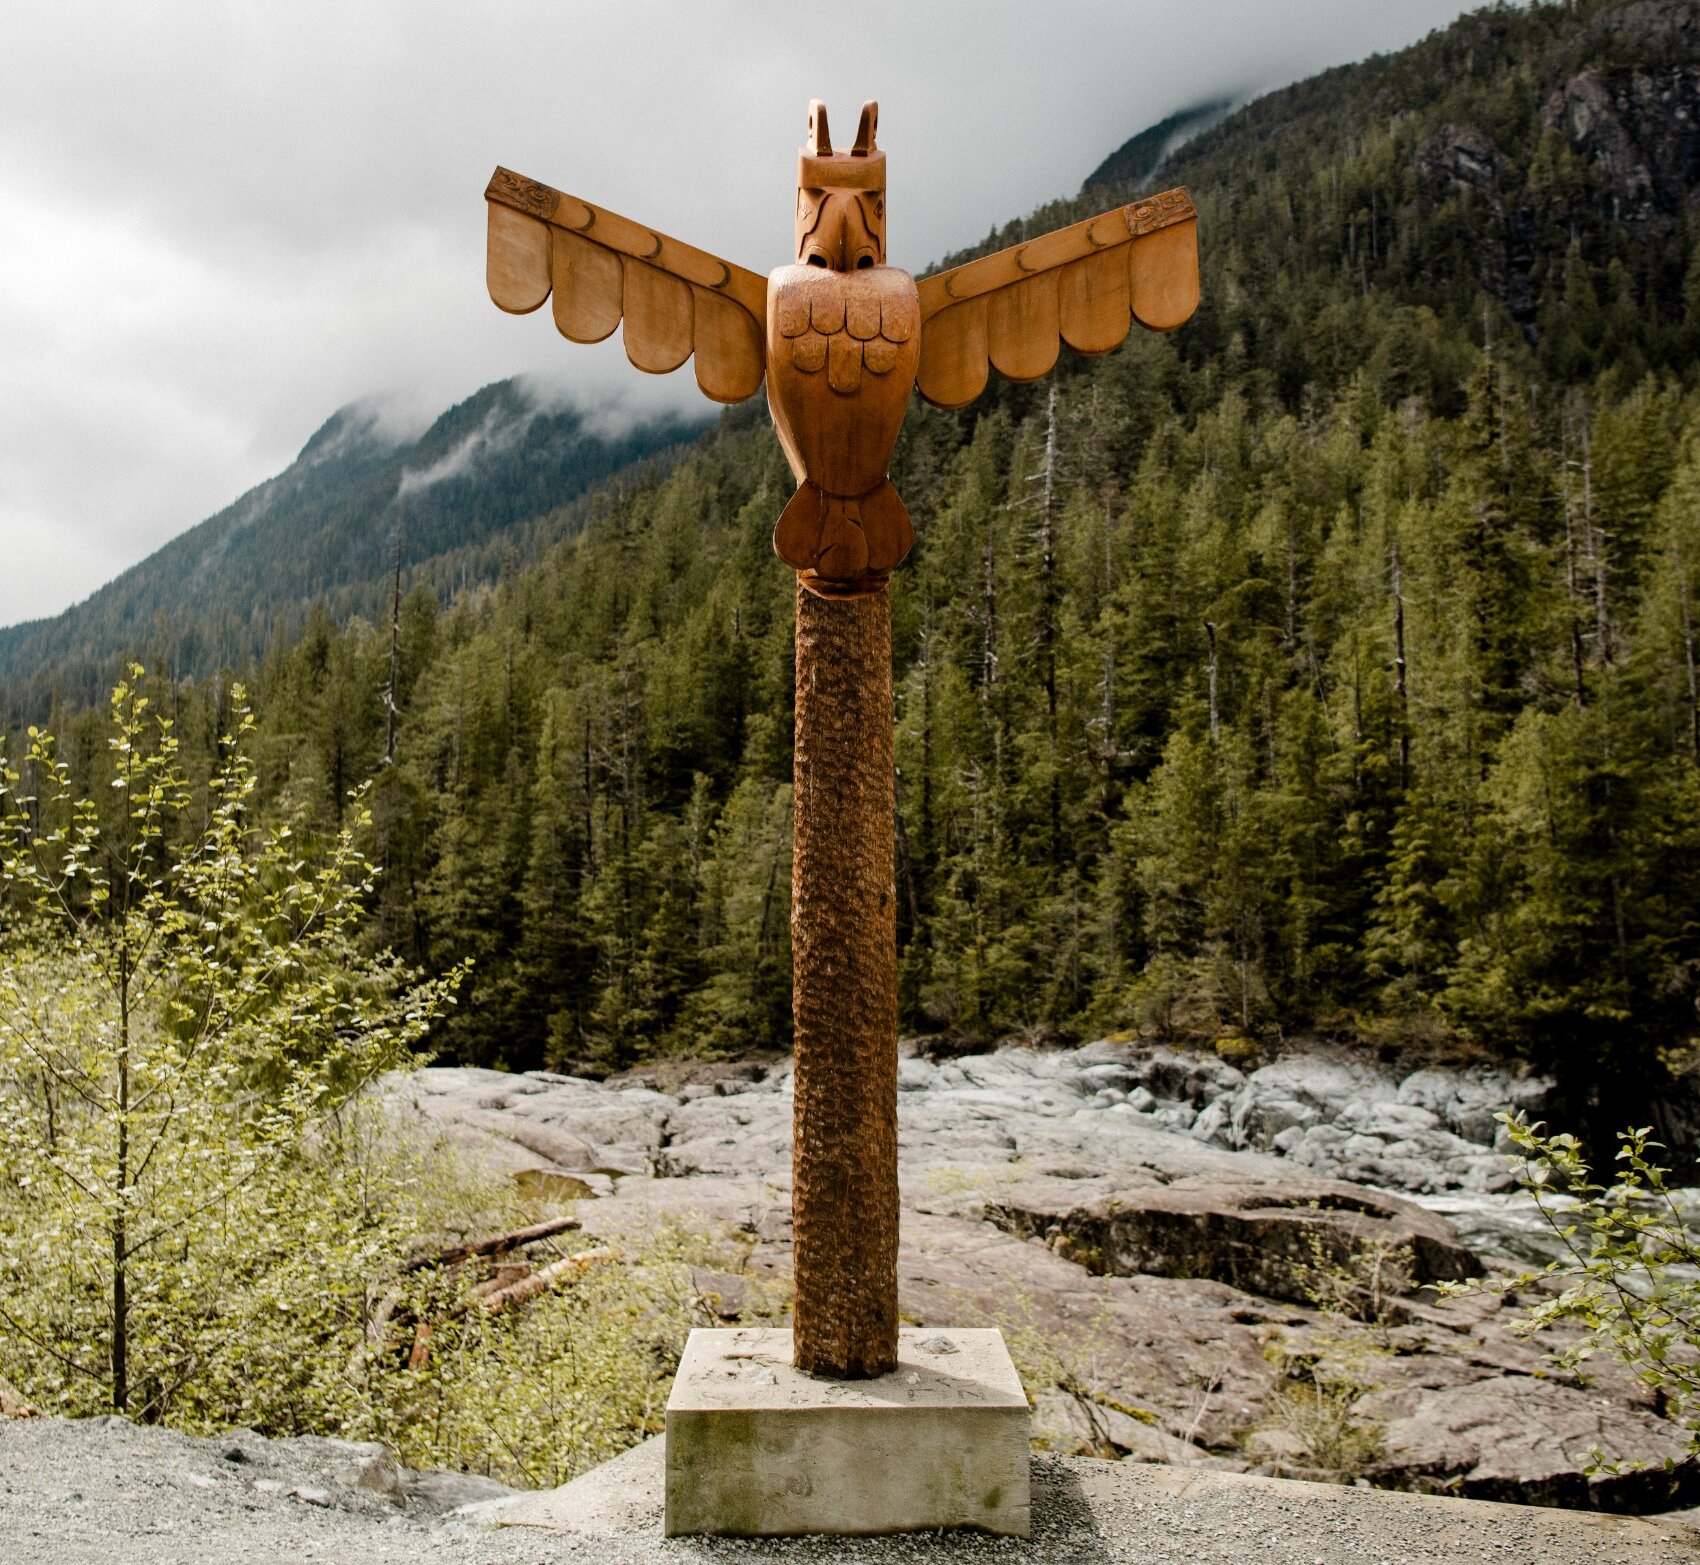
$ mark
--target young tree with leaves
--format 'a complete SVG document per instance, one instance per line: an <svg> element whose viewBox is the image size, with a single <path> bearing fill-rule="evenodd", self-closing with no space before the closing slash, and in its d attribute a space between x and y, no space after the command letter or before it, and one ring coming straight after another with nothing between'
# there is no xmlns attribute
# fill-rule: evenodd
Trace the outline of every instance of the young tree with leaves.
<svg viewBox="0 0 1700 1565"><path fill-rule="evenodd" d="M385 957L361 957L353 941L374 877L353 836L368 823L358 795L344 827L321 846L302 839L288 822L254 823L253 717L239 688L231 693L232 726L204 793L190 785L172 720L156 712L135 666L111 694L105 797L76 789L51 737L32 728L24 764L0 770L0 889L8 914L0 944L0 1188L17 1191L22 1205L0 1202L0 1337L39 1374L59 1373L66 1406L88 1409L98 1396L116 1411L153 1418L243 1357L251 1317L281 1304L281 1280L337 1228L338 1202L318 1203L299 1171L335 1133L334 1119L382 1072L409 1063L413 1047L450 1005L461 971L422 982Z"/></svg>

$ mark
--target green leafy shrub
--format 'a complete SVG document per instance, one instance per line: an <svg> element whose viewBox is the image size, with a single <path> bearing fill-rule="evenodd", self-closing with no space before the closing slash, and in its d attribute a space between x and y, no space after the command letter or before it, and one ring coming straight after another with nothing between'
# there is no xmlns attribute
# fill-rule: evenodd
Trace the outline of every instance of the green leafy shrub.
<svg viewBox="0 0 1700 1565"><path fill-rule="evenodd" d="M1377 1386L1358 1379L1350 1369L1326 1357L1312 1357L1282 1351L1273 1356L1283 1375L1273 1400L1267 1426L1291 1436L1307 1471L1344 1481L1358 1476L1383 1454L1383 1437L1379 1424L1358 1414L1357 1402Z"/></svg>
<svg viewBox="0 0 1700 1565"><path fill-rule="evenodd" d="M1687 1432L1690 1456L1700 1456L1700 1236L1665 1170L1648 1155L1657 1147L1647 1126L1621 1132L1615 1176L1608 1185L1597 1182L1576 1136L1546 1133L1522 1114L1499 1115L1523 1160L1520 1180L1566 1253L1541 1270L1448 1287L1449 1291L1483 1288L1536 1295L1519 1322L1526 1335L1566 1327L1577 1334L1554 1355L1564 1367L1580 1370L1601 1352L1619 1358L1656 1396L1663 1412ZM1622 1461L1595 1450L1588 1471L1612 1471L1643 1464Z"/></svg>
<svg viewBox="0 0 1700 1565"><path fill-rule="evenodd" d="M1395 1298L1410 1291L1415 1259L1409 1245L1400 1243L1384 1233L1364 1239L1353 1231L1349 1248L1342 1251L1329 1243L1321 1222L1311 1224L1304 1233L1307 1258L1298 1265L1299 1283L1310 1303L1332 1323L1355 1322L1371 1327L1380 1345L1386 1347L1386 1334L1393 1323ZM1320 1202L1310 1201L1309 1210L1321 1214Z"/></svg>
<svg viewBox="0 0 1700 1565"><path fill-rule="evenodd" d="M516 1308L492 1314L478 1307L476 1275L469 1273L428 1279L400 1303L395 1315L431 1328L368 1337L359 1357L368 1399L352 1429L355 1438L382 1439L409 1465L478 1471L519 1486L552 1487L662 1429L662 1413L683 1342L691 1326L723 1324L707 1311L693 1284L692 1262L720 1261L714 1240L672 1225L624 1235L614 1248L576 1252L587 1257L566 1283Z"/></svg>
<svg viewBox="0 0 1700 1565"><path fill-rule="evenodd" d="M421 1241L535 1222L540 1210L513 1184L465 1165L431 1133L390 1113L378 1078L415 1063L414 1046L451 1003L461 971L426 982L355 944L375 875L356 843L370 823L358 794L341 830L310 846L285 823L258 829L250 819L252 720L236 688L232 731L204 788L190 786L171 721L155 714L132 672L111 695L107 798L75 788L50 736L32 730L22 765L0 768L0 1376L42 1411L73 1417L112 1409L204 1434L243 1424L266 1434L323 1433L389 1442L409 1464L478 1470L518 1483L556 1483L654 1431L686 1329L706 1318L689 1263L726 1260L713 1241L661 1230L627 1236L509 1309L490 1296L507 1271L539 1277L526 1260L505 1256L493 1281L484 1265L409 1263Z"/></svg>
<svg viewBox="0 0 1700 1565"><path fill-rule="evenodd" d="M363 811L317 852L302 847L286 823L255 831L247 818L256 777L245 747L254 722L236 688L233 730L203 794L189 786L171 720L152 712L135 667L110 700L108 798L76 791L50 737L31 728L24 765L0 770L0 876L6 920L0 935L0 1348L19 1383L60 1412L90 1412L103 1405L143 1417L200 1420L203 1403L288 1426L291 1408L326 1405L308 1360L283 1351L269 1376L253 1373L277 1319L309 1338L358 1291L374 1257L395 1241L412 1175L391 1160L365 1160L353 1179L348 1138L366 1133L354 1104L378 1074L407 1063L429 1024L449 1007L460 973L418 982L387 959L361 957L352 938L375 875L354 843Z"/></svg>

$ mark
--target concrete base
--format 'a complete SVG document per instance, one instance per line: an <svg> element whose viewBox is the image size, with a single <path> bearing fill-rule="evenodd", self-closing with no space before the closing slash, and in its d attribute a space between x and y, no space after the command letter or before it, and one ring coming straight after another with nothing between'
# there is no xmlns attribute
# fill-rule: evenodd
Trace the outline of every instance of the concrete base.
<svg viewBox="0 0 1700 1565"><path fill-rule="evenodd" d="M816 1380L793 1368L790 1331L748 1328L692 1331L666 1409L665 1534L670 1535L876 1534L964 1527L1025 1538L1030 1532L1028 1404L1000 1332L987 1329L904 1329L899 1334L899 1369L878 1379L848 1382Z"/></svg>

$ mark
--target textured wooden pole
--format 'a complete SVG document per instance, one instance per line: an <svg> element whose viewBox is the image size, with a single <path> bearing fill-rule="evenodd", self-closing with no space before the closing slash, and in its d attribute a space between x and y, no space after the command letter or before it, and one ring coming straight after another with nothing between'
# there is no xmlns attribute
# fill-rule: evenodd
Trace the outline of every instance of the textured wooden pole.
<svg viewBox="0 0 1700 1565"><path fill-rule="evenodd" d="M894 868L893 715L889 589L851 598L821 598L798 584L796 634L795 826L792 915L795 1063L793 1146L794 1336L796 1366L813 1375L844 1379L878 1376L896 1369L898 1204L896 1115L897 1025Z"/></svg>

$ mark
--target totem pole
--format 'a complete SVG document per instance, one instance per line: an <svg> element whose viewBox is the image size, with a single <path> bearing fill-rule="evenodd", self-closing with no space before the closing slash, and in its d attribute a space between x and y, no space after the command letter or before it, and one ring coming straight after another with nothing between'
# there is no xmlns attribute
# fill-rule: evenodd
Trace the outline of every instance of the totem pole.
<svg viewBox="0 0 1700 1565"><path fill-rule="evenodd" d="M1063 343L1086 355L1117 348L1133 321L1163 332L1187 321L1198 304L1196 212L1184 189L1158 194L918 281L886 263L885 156L876 146L877 104L864 104L853 146L834 151L823 104L814 101L799 162L794 261L763 277L500 167L488 185L488 291L504 311L527 314L552 297L555 325L572 341L597 342L622 325L626 355L639 370L666 374L694 356L697 384L710 399L731 403L752 396L766 379L773 426L799 486L775 524L774 550L797 574L793 940L796 1088L793 1126L794 1348L796 1367L818 1376L849 1380L886 1374L897 1367L897 1015L889 572L909 553L914 529L888 469L912 389L939 408L964 407L983 391L990 367L1014 382L1048 374Z"/></svg>

